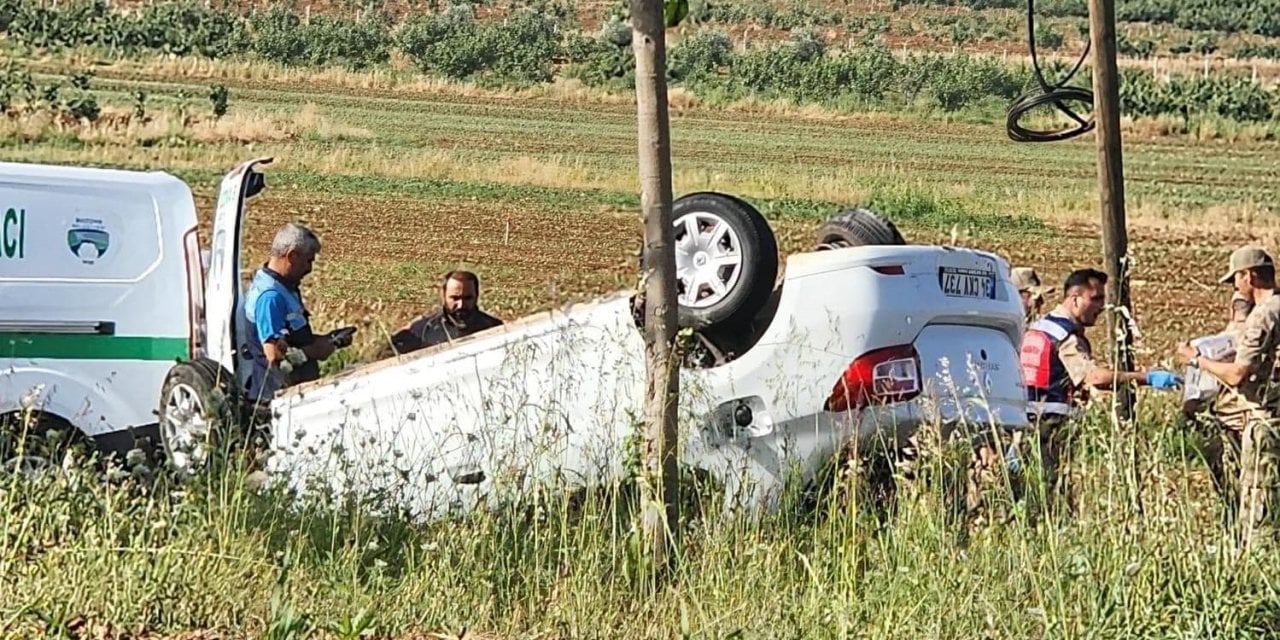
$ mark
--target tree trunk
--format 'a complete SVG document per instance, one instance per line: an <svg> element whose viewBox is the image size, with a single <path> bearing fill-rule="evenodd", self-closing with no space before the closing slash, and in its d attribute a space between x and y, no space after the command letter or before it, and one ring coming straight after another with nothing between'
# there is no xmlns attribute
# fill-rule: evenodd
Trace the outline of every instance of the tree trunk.
<svg viewBox="0 0 1280 640"><path fill-rule="evenodd" d="M655 571L661 573L673 566L672 546L678 543L678 444L677 440L678 368L674 355L677 321L672 215L672 187L667 92L665 77L665 29L663 0L631 0L632 44L636 60L636 85L639 175L645 239L643 273L645 307L644 332L647 366L642 489L643 533Z"/></svg>

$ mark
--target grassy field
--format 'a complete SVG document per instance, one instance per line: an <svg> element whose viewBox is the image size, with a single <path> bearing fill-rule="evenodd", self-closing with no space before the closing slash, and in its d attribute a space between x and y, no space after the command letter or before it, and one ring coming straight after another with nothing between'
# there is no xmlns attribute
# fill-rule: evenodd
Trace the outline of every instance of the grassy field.
<svg viewBox="0 0 1280 640"><path fill-rule="evenodd" d="M687 523L684 568L675 584L651 591L640 579L627 512L616 500L591 500L581 509L550 502L536 514L508 513L425 527L348 512L288 511L282 496L251 491L235 461L187 487L146 476L103 483L85 471L37 481L6 479L0 489L0 636L30 637L42 629L69 637L359 637L364 622L383 637L936 637L940 638L1259 637L1280 631L1277 557L1237 558L1217 525L1215 498L1191 438L1164 400L1146 394L1138 433L1114 433L1102 422L1090 423L1082 472L1083 515L1073 524L993 525L960 546L943 518L936 485L906 492L898 518L882 529L861 509L859 475L840 480L837 493L752 523L697 517ZM285 220L302 219L319 230L326 246L305 289L320 327L361 323L364 354L378 337L436 303L438 276L452 267L473 267L485 282L481 305L507 319L634 284L640 233L634 159L634 108L629 99L562 84L517 95L375 73L305 73L266 65L154 61L100 66L94 83L114 118L68 128L37 120L4 123L0 157L11 160L165 169L190 181L207 225L218 178L236 162L254 156L275 156L266 191L249 209L246 263L264 259L272 233ZM742 195L770 215L785 255L810 248L819 221L843 206L868 201L897 220L910 240L989 248L1058 282L1072 268L1100 263L1093 139L1045 145L1013 144L999 124L878 114L853 115L768 103L709 105L677 94L672 119L676 193L712 188ZM1234 245L1251 241L1277 247L1280 158L1278 143L1157 136L1134 125L1124 153L1142 363L1167 361L1173 342L1221 327L1230 293L1216 282ZM221 122L183 123L180 113L208 113L207 88L215 80L230 88L230 110ZM147 91L150 123L126 121L134 91ZM32 62L47 74L73 68L64 58ZM1139 518L1128 507L1137 496L1147 511Z"/></svg>

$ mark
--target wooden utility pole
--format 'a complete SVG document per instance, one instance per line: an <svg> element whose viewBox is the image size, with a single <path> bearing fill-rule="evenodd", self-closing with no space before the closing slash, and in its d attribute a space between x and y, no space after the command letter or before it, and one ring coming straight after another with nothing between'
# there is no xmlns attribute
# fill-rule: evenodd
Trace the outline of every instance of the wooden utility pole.
<svg viewBox="0 0 1280 640"><path fill-rule="evenodd" d="M1133 312L1129 294L1128 249L1120 120L1119 79L1117 67L1114 0L1089 0L1091 46L1093 53L1093 87L1098 157L1097 165L1105 268L1108 275L1107 298L1115 310L1107 315L1113 367L1117 370L1133 371L1133 337L1129 321ZM1133 416L1133 396L1130 385L1117 385L1115 401L1115 416L1122 425L1131 423Z"/></svg>
<svg viewBox="0 0 1280 640"><path fill-rule="evenodd" d="M1089 0L1091 44L1093 55L1093 87L1098 157L1099 201L1101 214L1105 269L1109 277L1106 294L1113 311L1107 314L1112 367L1116 370L1132 371L1134 366L1132 333L1130 321L1134 314L1130 297L1128 246L1120 122L1119 77L1117 68L1114 0ZM1132 506L1139 516L1143 513L1141 469L1134 418L1134 391L1130 384L1116 384L1113 402L1113 439L1123 432L1135 438L1131 464Z"/></svg>
<svg viewBox="0 0 1280 640"><path fill-rule="evenodd" d="M678 544L679 517L678 498L678 364L674 355L677 330L677 304L672 209L673 197L667 88L666 83L665 29L667 22L663 0L631 0L632 45L636 61L635 87L637 110L638 161L645 240L643 266L645 311L644 330L647 370L643 475L641 481L642 531L656 575L662 576L673 564L672 547Z"/></svg>

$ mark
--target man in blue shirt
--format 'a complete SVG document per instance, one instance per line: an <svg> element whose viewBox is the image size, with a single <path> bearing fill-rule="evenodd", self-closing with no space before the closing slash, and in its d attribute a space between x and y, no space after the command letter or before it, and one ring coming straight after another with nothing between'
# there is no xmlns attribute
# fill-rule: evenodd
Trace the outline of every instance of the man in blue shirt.
<svg viewBox="0 0 1280 640"><path fill-rule="evenodd" d="M248 362L250 374L246 384L246 400L251 404L266 404L279 389L319 378L319 363L332 355L336 349L350 345L350 331L339 330L328 334L315 335L309 322L310 314L303 303L299 287L301 280L310 273L315 259L320 250L320 242L315 233L301 224L290 222L279 231L273 241L270 258L255 274L244 302L242 358Z"/></svg>

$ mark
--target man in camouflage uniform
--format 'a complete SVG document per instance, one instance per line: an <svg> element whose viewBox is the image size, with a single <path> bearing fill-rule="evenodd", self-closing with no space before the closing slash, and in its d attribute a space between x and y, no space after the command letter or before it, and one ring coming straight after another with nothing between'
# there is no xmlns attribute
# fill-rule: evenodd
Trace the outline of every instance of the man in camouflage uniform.
<svg viewBox="0 0 1280 640"><path fill-rule="evenodd" d="M1109 389L1114 385L1132 383L1162 389L1173 389L1181 382L1171 372L1158 370L1118 371L1099 366L1094 360L1091 344L1085 334L1085 329L1095 325L1105 305L1106 273L1093 269L1078 269L1067 276L1063 288L1063 300L1051 311L1028 327L1021 344L1020 361L1028 396L1028 418L1036 427L1048 507L1053 507L1062 499L1071 513L1076 511L1070 479L1070 465L1075 449L1075 419L1083 412L1091 389Z"/></svg>
<svg viewBox="0 0 1280 640"><path fill-rule="evenodd" d="M1040 278L1034 268L1024 267L1019 267L1011 269L1011 278L1021 296L1027 323L1033 322L1039 315L1046 296L1054 292L1057 288L1053 286L1042 286Z"/></svg>
<svg viewBox="0 0 1280 640"><path fill-rule="evenodd" d="M1277 352L1280 348L1280 296L1276 295L1275 265L1272 257L1260 247L1246 246L1231 253L1228 272L1221 281L1233 283L1238 293L1254 302L1254 307L1245 321L1233 361L1221 362L1200 359L1189 344L1178 345L1178 355L1188 364L1210 374L1239 395L1239 402L1229 414L1219 411L1220 419L1240 430L1239 466L1238 540L1245 545L1274 542L1277 516L1280 508L1280 385L1276 384Z"/></svg>

